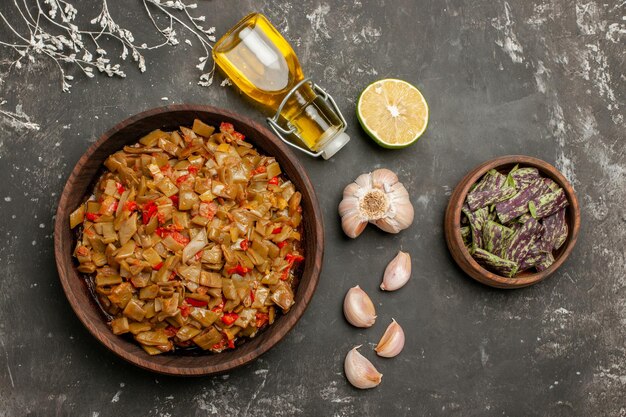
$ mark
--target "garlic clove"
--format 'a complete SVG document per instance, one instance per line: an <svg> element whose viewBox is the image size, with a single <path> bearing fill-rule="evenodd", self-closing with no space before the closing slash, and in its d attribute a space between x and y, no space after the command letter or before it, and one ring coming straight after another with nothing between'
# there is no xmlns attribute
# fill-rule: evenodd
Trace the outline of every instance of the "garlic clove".
<svg viewBox="0 0 626 417"><path fill-rule="evenodd" d="M358 176L356 180L354 182L361 188L372 188L373 184L372 183L371 173L366 173Z"/></svg>
<svg viewBox="0 0 626 417"><path fill-rule="evenodd" d="M356 183L354 182L346 186L343 193L343 197L344 199L352 197L352 198L356 198L356 196L361 187ZM358 203L357 206L358 208Z"/></svg>
<svg viewBox="0 0 626 417"><path fill-rule="evenodd" d="M362 233L366 226L368 221L362 217L358 209L358 199L351 197L345 197L339 205L339 214L342 220L342 228L345 234L352 238L355 238Z"/></svg>
<svg viewBox="0 0 626 417"><path fill-rule="evenodd" d="M386 216L374 221L374 224L383 230L390 233L398 233L411 225L414 219L414 209L409 199L408 191L405 188L401 183L397 183L392 186L387 196L390 200L390 207L391 209Z"/></svg>
<svg viewBox="0 0 626 417"><path fill-rule="evenodd" d="M395 218L401 231L407 228L413 223L414 217L414 209L412 205L408 199L408 193L407 198L397 202L395 202L396 213Z"/></svg>
<svg viewBox="0 0 626 417"><path fill-rule="evenodd" d="M357 285L348 291L344 299L343 309L346 320L351 324L357 327L363 328L370 327L375 323L376 314L374 305L368 295Z"/></svg>
<svg viewBox="0 0 626 417"><path fill-rule="evenodd" d="M399 180L396 174L390 170L384 168L382 169L377 169L371 173L372 181L373 186L379 188L385 189L385 187L389 187L399 182Z"/></svg>
<svg viewBox="0 0 626 417"><path fill-rule="evenodd" d="M405 342L405 337L404 332L400 325L393 318L391 323L387 328L375 349L375 350L379 356L389 358L397 356L403 349Z"/></svg>
<svg viewBox="0 0 626 417"><path fill-rule="evenodd" d="M405 252L399 251L395 258L388 264L385 270L383 280L380 286L381 289L385 291L394 291L404 286L410 278L411 274L411 259L409 254Z"/></svg>
<svg viewBox="0 0 626 417"><path fill-rule="evenodd" d="M359 345L350 350L346 356L344 363L344 369L346 377L353 386L360 389L366 389L373 388L380 384L383 375L379 373L372 363L356 350L362 345Z"/></svg>
<svg viewBox="0 0 626 417"><path fill-rule="evenodd" d="M373 222L377 227L386 232L395 234L400 232L402 230L401 226L395 219L391 218L382 218L384 219L379 219Z"/></svg>
<svg viewBox="0 0 626 417"><path fill-rule="evenodd" d="M342 228L344 232L347 236L351 238L355 238L359 236L364 230L368 222L360 220L358 213L349 214L342 217Z"/></svg>

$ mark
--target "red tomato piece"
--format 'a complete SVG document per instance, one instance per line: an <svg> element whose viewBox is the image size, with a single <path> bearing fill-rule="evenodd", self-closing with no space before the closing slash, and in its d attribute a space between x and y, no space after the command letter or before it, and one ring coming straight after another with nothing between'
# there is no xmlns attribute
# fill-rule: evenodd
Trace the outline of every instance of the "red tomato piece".
<svg viewBox="0 0 626 417"><path fill-rule="evenodd" d="M304 260L304 257L300 255L287 254L285 257L285 261L286 260L291 264Z"/></svg>
<svg viewBox="0 0 626 417"><path fill-rule="evenodd" d="M171 337L175 336L178 330L178 329L171 325L165 328L165 332L168 337Z"/></svg>
<svg viewBox="0 0 626 417"><path fill-rule="evenodd" d="M222 322L227 325L232 325L238 318L239 317L237 313L224 313L221 319Z"/></svg>
<svg viewBox="0 0 626 417"><path fill-rule="evenodd" d="M127 201L124 206L126 210L132 212L137 210L138 208L138 206L136 202L134 201Z"/></svg>
<svg viewBox="0 0 626 417"><path fill-rule="evenodd" d="M200 203L198 213L201 216L209 219L209 220L213 219L213 218L217 212L218 208L217 204L213 201L209 203L204 202Z"/></svg>
<svg viewBox="0 0 626 417"><path fill-rule="evenodd" d="M179 307L179 308L183 317L187 317L189 316L191 312L190 305L185 303L182 303Z"/></svg>
<svg viewBox="0 0 626 417"><path fill-rule="evenodd" d="M222 122L220 125L220 131L223 133L231 133L231 134L235 131L234 128L233 124L225 122Z"/></svg>
<svg viewBox="0 0 626 417"><path fill-rule="evenodd" d="M142 222L144 225L148 224L151 218L157 213L158 209L157 205L152 201L150 201L143 206L142 218Z"/></svg>
<svg viewBox="0 0 626 417"><path fill-rule="evenodd" d="M195 307L203 307L207 305L207 301L193 299L188 297L189 298L185 298L185 302Z"/></svg>
<svg viewBox="0 0 626 417"><path fill-rule="evenodd" d="M230 274L236 273L240 275L244 275L249 272L250 272L250 269L239 264L237 266L229 269L226 271Z"/></svg>
<svg viewBox="0 0 626 417"><path fill-rule="evenodd" d="M221 303L212 308L211 311L216 312L220 312L224 307L225 303L224 298Z"/></svg>
<svg viewBox="0 0 626 417"><path fill-rule="evenodd" d="M266 313L256 313L255 319L256 317L255 323L257 328L260 328L266 324L269 320L269 315Z"/></svg>
<svg viewBox="0 0 626 417"><path fill-rule="evenodd" d="M179 243L183 245L185 245L189 243L190 239L186 237L177 231L174 231L170 233L173 238Z"/></svg>
<svg viewBox="0 0 626 417"><path fill-rule="evenodd" d="M252 171L252 175L260 174L261 173L265 173L266 171L266 167L264 166L260 166L253 170Z"/></svg>

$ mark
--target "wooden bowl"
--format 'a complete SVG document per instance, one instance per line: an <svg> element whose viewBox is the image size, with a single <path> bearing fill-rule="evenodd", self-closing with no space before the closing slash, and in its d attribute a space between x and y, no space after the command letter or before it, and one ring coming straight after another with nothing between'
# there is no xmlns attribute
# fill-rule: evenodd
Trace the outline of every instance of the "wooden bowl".
<svg viewBox="0 0 626 417"><path fill-rule="evenodd" d="M467 174L456 187L451 196L445 213L444 226L447 245L455 261L466 273L479 282L493 287L510 289L530 286L543 280L552 274L563 264L574 248L580 230L580 211L578 201L571 185L563 175L551 164L536 158L519 155L513 155L495 158L480 165ZM495 169L503 173L506 173L517 164L521 167L536 167L542 176L553 180L565 191L569 204L566 210L566 219L569 230L565 243L554 253L555 261L548 269L540 272L523 271L513 278L498 275L484 268L475 261L466 248L463 242L460 231L461 225L461 210L471 186L490 170Z"/></svg>
<svg viewBox="0 0 626 417"><path fill-rule="evenodd" d="M189 376L214 374L227 371L250 362L277 344L295 325L302 316L314 293L319 279L323 255L323 225L321 212L311 183L304 169L289 148L276 138L264 127L248 119L227 111L209 106L197 105L172 105L146 111L123 121L101 136L78 161L69 178L61 195L55 222L55 257L60 280L66 295L77 316L93 336L118 356L142 368L164 374ZM155 129L174 129L181 125L190 127L196 117L217 127L222 122L229 122L263 153L276 157L284 172L302 194L303 222L303 248L306 255L299 284L295 294L295 304L287 314L279 316L275 322L256 337L231 350L216 354L211 353L190 355L176 353L150 356L134 341L113 334L107 324L103 313L92 296L83 277L77 270L72 255L76 241L69 225L69 214L85 200L100 172L106 158L126 145L135 143L144 135Z"/></svg>

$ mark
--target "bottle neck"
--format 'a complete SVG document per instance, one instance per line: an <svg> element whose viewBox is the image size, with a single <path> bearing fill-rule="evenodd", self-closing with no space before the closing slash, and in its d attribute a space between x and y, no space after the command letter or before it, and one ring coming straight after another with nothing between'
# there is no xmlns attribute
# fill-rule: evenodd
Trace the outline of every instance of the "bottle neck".
<svg viewBox="0 0 626 417"><path fill-rule="evenodd" d="M281 115L285 115L288 113L298 112L299 110L303 109L317 97L317 95L311 87L310 83L306 82L301 85L291 94L282 110ZM283 116L286 120L288 117Z"/></svg>

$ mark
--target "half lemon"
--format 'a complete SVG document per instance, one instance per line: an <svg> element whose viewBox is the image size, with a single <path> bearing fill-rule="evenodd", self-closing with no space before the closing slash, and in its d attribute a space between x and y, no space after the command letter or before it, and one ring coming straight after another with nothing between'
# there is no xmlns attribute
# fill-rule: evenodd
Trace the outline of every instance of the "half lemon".
<svg viewBox="0 0 626 417"><path fill-rule="evenodd" d="M371 138L381 146L387 148L404 148L416 142L426 129L428 123L429 111L426 101L421 93L417 88L405 81L396 79L383 79L370 84L360 95L357 105L357 117L362 127Z"/></svg>

